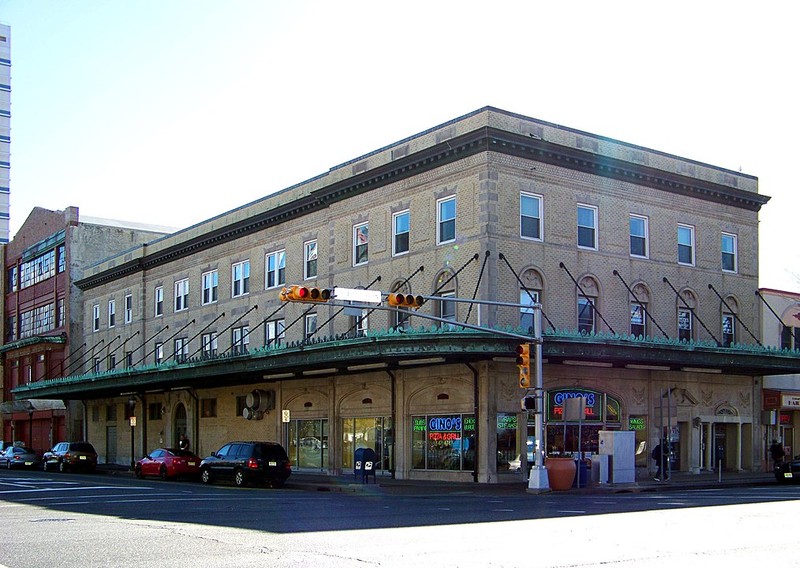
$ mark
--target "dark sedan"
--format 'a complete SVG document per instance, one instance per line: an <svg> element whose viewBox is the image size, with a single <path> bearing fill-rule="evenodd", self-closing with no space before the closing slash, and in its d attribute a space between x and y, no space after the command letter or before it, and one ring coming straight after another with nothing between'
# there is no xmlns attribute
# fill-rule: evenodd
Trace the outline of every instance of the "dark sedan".
<svg viewBox="0 0 800 568"><path fill-rule="evenodd" d="M39 455L31 448L20 446L10 446L4 451L0 453L0 467L6 467L10 469L18 467L21 468L25 467L32 468L38 467L41 461Z"/></svg>
<svg viewBox="0 0 800 568"><path fill-rule="evenodd" d="M135 473L137 477L152 476L157 476L164 480L180 477L199 477L201 458L189 451L173 448L159 448L135 463Z"/></svg>

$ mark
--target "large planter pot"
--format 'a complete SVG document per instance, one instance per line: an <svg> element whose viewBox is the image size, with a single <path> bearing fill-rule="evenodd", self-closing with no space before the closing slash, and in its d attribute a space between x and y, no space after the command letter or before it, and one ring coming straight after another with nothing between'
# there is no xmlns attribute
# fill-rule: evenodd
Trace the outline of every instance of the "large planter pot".
<svg viewBox="0 0 800 568"><path fill-rule="evenodd" d="M559 491L567 490L571 488L574 482L576 473L576 461L571 457L547 457L545 460L545 466L548 473L548 477L549 485L552 490Z"/></svg>

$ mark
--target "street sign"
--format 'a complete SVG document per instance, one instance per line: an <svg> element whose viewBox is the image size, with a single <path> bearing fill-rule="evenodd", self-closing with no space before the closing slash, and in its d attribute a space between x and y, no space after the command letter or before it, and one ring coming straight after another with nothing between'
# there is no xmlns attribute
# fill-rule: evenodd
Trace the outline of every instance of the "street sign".
<svg viewBox="0 0 800 568"><path fill-rule="evenodd" d="M282 411L282 422L285 423L289 423L290 421L290 410L286 409Z"/></svg>
<svg viewBox="0 0 800 568"><path fill-rule="evenodd" d="M337 300L348 301L363 303L380 305L382 294L379 290L354 289L335 287L333 290L333 298Z"/></svg>

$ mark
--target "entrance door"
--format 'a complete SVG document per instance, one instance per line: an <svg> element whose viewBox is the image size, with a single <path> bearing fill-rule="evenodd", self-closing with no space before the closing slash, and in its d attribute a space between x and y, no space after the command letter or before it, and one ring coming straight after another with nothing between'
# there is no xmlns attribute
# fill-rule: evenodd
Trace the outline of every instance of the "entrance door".
<svg viewBox="0 0 800 568"><path fill-rule="evenodd" d="M311 420L293 420L289 423L288 434L288 451L290 459L297 469L305 469L322 470L327 469L328 455L328 419L313 419Z"/></svg>
<svg viewBox="0 0 800 568"><path fill-rule="evenodd" d="M181 434L188 436L187 427L187 415L185 406L179 402L175 409L173 425L173 447L179 447L179 442Z"/></svg>
<svg viewBox="0 0 800 568"><path fill-rule="evenodd" d="M116 463L117 457L117 429L116 424L112 426L107 426L106 439L106 463L111 464Z"/></svg>

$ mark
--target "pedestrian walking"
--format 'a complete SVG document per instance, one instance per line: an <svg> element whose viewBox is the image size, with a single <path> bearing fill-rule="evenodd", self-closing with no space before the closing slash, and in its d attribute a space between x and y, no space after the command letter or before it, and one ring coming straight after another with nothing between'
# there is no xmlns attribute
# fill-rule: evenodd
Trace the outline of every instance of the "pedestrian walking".
<svg viewBox="0 0 800 568"><path fill-rule="evenodd" d="M785 456L785 452L783 447L781 443L776 439L774 439L770 447L770 454L773 461L773 466L776 467L782 462Z"/></svg>
<svg viewBox="0 0 800 568"><path fill-rule="evenodd" d="M659 442L653 450L651 454L651 458L656 461L657 467L657 471L654 480L656 481L667 480L670 478L664 475L665 471L665 460L668 459L669 454L668 450L665 450L663 444Z"/></svg>

